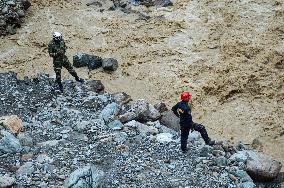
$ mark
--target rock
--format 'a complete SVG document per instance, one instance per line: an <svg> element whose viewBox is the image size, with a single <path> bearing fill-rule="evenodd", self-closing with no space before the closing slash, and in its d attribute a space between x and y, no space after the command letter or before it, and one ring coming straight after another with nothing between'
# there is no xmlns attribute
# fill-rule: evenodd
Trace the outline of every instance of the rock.
<svg viewBox="0 0 284 188"><path fill-rule="evenodd" d="M22 130L23 126L22 120L17 116L15 115L11 115L13 116L2 116L0 119L0 125L2 124L5 128L9 129L12 133L17 134Z"/></svg>
<svg viewBox="0 0 284 188"><path fill-rule="evenodd" d="M17 4L13 1L7 1L6 4L11 6L15 6Z"/></svg>
<svg viewBox="0 0 284 188"><path fill-rule="evenodd" d="M156 6L162 7L173 6L173 3L169 0L155 0L154 3L155 7Z"/></svg>
<svg viewBox="0 0 284 188"><path fill-rule="evenodd" d="M246 162L247 167L247 171L250 176L255 180L260 181L271 181L277 177L280 171L282 166L280 162L265 154L260 153L252 151L248 151L247 153L248 155L247 164Z"/></svg>
<svg viewBox="0 0 284 188"><path fill-rule="evenodd" d="M100 116L104 121L109 122L111 118L112 120L114 117L114 116L118 115L119 110L119 106L118 104L113 102L114 103L112 103L108 105L101 111Z"/></svg>
<svg viewBox="0 0 284 188"><path fill-rule="evenodd" d="M135 113L136 117L135 116L135 120L142 122L151 121L155 121L161 117L161 114L153 107L149 106L149 104L146 100L142 99L140 99L132 103L130 111Z"/></svg>
<svg viewBox="0 0 284 188"><path fill-rule="evenodd" d="M226 158L223 156L221 156L215 159L215 161L216 165L220 167L226 166L228 162Z"/></svg>
<svg viewBox="0 0 284 188"><path fill-rule="evenodd" d="M63 140L48 140L50 141L42 142L37 144L38 146L47 147L53 147L59 145L59 143Z"/></svg>
<svg viewBox="0 0 284 188"><path fill-rule="evenodd" d="M117 144L122 144L126 141L128 136L127 133L123 132L119 132L121 133L116 134L114 140Z"/></svg>
<svg viewBox="0 0 284 188"><path fill-rule="evenodd" d="M155 110L156 109L161 113L162 113L168 110L165 103L161 102L158 102L158 103L154 105Z"/></svg>
<svg viewBox="0 0 284 188"><path fill-rule="evenodd" d="M130 95L125 94L127 93L122 92L120 93L116 93L112 94L112 95L114 102L118 103L119 104L126 104L132 100Z"/></svg>
<svg viewBox="0 0 284 188"><path fill-rule="evenodd" d="M156 109L155 108L150 106L149 109L148 115L145 117L145 119L150 121L154 121L158 120L161 116L160 112Z"/></svg>
<svg viewBox="0 0 284 188"><path fill-rule="evenodd" d="M200 156L203 157L208 157L211 153L212 155L213 150L214 149L210 146L206 145L201 149L200 154Z"/></svg>
<svg viewBox="0 0 284 188"><path fill-rule="evenodd" d="M76 170L72 173L70 175L65 181L64 183L64 187L69 188L97 188L101 186L102 181L104 177L104 172L98 169L94 166L89 166L81 168L80 168Z"/></svg>
<svg viewBox="0 0 284 188"><path fill-rule="evenodd" d="M29 147L33 146L33 139L29 134L25 133L19 133L18 136L17 136L22 146L31 146Z"/></svg>
<svg viewBox="0 0 284 188"><path fill-rule="evenodd" d="M229 161L234 161L241 162L245 163L248 157L246 151L238 151L238 152L232 155L229 159Z"/></svg>
<svg viewBox="0 0 284 188"><path fill-rule="evenodd" d="M134 118L138 121L146 121L146 118L149 112L149 104L146 100L142 99L140 99L132 103L131 107L131 111L135 113L136 114L136 118Z"/></svg>
<svg viewBox="0 0 284 188"><path fill-rule="evenodd" d="M88 91L92 91L98 93L104 91L104 86L101 82L100 80L93 80L85 82L84 86L83 84L84 89Z"/></svg>
<svg viewBox="0 0 284 188"><path fill-rule="evenodd" d="M124 123L134 120L136 118L136 114L133 112L127 112L124 114L119 116L119 120L123 123Z"/></svg>
<svg viewBox="0 0 284 188"><path fill-rule="evenodd" d="M80 121L82 122L78 122L74 128L74 130L78 131L79 132L83 132L89 130L92 126L92 122L90 121Z"/></svg>
<svg viewBox="0 0 284 188"><path fill-rule="evenodd" d="M87 54L83 53L78 53L73 56L73 63L74 67L81 68L79 67L89 66L87 67L91 70L98 68L102 66L102 58L101 58L97 56Z"/></svg>
<svg viewBox="0 0 284 188"><path fill-rule="evenodd" d="M19 17L25 17L25 13L24 10L19 9L18 11L17 9L17 15L18 13Z"/></svg>
<svg viewBox="0 0 284 188"><path fill-rule="evenodd" d="M110 122L108 125L109 128L115 130L121 130L123 128L123 124L118 120L113 120L115 121Z"/></svg>
<svg viewBox="0 0 284 188"><path fill-rule="evenodd" d="M241 179L242 182L247 182L248 181L252 182L252 180L250 176L248 175L246 171L242 170L237 170L234 174Z"/></svg>
<svg viewBox="0 0 284 188"><path fill-rule="evenodd" d="M168 111L167 111L163 113L162 112L162 117L160 121L161 123L167 127L168 127L175 130L175 131L179 131L180 130L179 119L180 118L176 117L174 113L170 110Z"/></svg>
<svg viewBox="0 0 284 188"><path fill-rule="evenodd" d="M25 164L20 167L17 171L17 176L18 178L23 177L29 176L29 175L33 174L35 170L33 162L26 162Z"/></svg>
<svg viewBox="0 0 284 188"><path fill-rule="evenodd" d="M4 130L1 130L0 135L0 152L9 153L16 153L21 151L22 149L22 147L18 139L16 138L10 133Z"/></svg>
<svg viewBox="0 0 284 188"><path fill-rule="evenodd" d="M8 175L3 175L5 176L0 176L0 188L7 188L12 187L15 182L16 182L15 178L7 176Z"/></svg>
<svg viewBox="0 0 284 188"><path fill-rule="evenodd" d="M154 127L145 125L146 124L143 124L134 120L131 121L125 124L125 126L138 129L139 133L144 136L151 135L155 135L159 133L158 129Z"/></svg>
<svg viewBox="0 0 284 188"><path fill-rule="evenodd" d="M53 162L53 158L52 160L47 154L40 154L37 158L36 160L37 162L42 164L45 163L52 163Z"/></svg>
<svg viewBox="0 0 284 188"><path fill-rule="evenodd" d="M28 10L28 9L31 5L31 3L27 0L22 0L22 3L24 10Z"/></svg>
<svg viewBox="0 0 284 188"><path fill-rule="evenodd" d="M104 70L111 71L116 71L118 67L118 61L112 58L106 58L102 60L102 66Z"/></svg>
<svg viewBox="0 0 284 188"><path fill-rule="evenodd" d="M240 187L243 188L256 188L256 185L252 182L243 182L245 183L241 183Z"/></svg>
<svg viewBox="0 0 284 188"><path fill-rule="evenodd" d="M167 143L173 141L173 135L170 133L159 133L157 136L157 141L161 143Z"/></svg>

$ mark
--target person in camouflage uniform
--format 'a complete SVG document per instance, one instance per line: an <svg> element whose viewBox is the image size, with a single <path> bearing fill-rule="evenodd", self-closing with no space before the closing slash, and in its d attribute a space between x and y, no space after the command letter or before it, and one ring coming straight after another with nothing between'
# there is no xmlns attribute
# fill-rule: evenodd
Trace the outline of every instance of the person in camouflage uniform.
<svg viewBox="0 0 284 188"><path fill-rule="evenodd" d="M76 73L68 59L66 55L65 55L67 48L61 34L58 32L54 32L53 35L53 40L49 43L48 48L49 55L53 58L53 64L54 70L56 74L56 81L58 85L61 92L63 92L63 88L61 80L61 71L62 67L66 68L71 75L75 78L75 80L82 83L84 80L78 77L77 73Z"/></svg>

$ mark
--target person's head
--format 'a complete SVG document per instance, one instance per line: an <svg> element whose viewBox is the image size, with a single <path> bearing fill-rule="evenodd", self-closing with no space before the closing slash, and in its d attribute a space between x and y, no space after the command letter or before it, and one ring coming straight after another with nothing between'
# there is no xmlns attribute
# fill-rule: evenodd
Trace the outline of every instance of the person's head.
<svg viewBox="0 0 284 188"><path fill-rule="evenodd" d="M62 36L61 33L57 32L53 32L53 40L56 42L60 42L62 40Z"/></svg>
<svg viewBox="0 0 284 188"><path fill-rule="evenodd" d="M184 91L181 95L181 100L184 101L189 101L192 95L190 93L186 91Z"/></svg>

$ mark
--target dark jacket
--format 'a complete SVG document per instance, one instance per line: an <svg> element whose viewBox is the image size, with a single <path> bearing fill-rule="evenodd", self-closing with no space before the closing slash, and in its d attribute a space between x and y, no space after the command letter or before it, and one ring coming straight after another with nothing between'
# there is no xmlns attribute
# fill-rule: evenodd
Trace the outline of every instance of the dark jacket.
<svg viewBox="0 0 284 188"><path fill-rule="evenodd" d="M176 104L176 105L172 107L172 110L175 115L180 118L180 124L181 126L186 125L190 126L192 122L192 119L191 110L189 106L188 102L184 101L181 101Z"/></svg>

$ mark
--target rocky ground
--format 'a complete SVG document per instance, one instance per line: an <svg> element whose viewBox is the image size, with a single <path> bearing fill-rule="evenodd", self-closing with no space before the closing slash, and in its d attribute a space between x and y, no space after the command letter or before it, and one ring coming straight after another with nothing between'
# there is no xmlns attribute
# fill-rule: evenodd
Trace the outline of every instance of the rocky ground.
<svg viewBox="0 0 284 188"><path fill-rule="evenodd" d="M165 108L154 108L144 100L132 101L130 97L124 93L118 93L112 94L104 91L104 87L101 82L93 80L88 81L83 84L68 80L64 81L64 94L59 93L54 84L54 80L45 74L39 74L36 78L19 80L14 72L0 74L0 105L0 123L0 186L5 187L11 185L16 188L27 187L83 187L87 188L98 187L206 187L242 187L246 188L261 187L269 187L280 188L283 177L279 176L277 180L269 183L260 183L254 182L248 173L254 178L275 176L274 172L279 171L279 163L270 159L269 171L264 175L258 172L257 176L247 169L255 168L252 159L260 159L252 151L246 150L243 144L234 146L226 142L221 145L217 145L213 147L205 146L199 135L191 132L189 139L189 153L183 154L179 148L179 133L161 124L159 120ZM267 163L263 162L260 167L257 163L258 171Z"/></svg>

